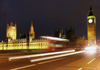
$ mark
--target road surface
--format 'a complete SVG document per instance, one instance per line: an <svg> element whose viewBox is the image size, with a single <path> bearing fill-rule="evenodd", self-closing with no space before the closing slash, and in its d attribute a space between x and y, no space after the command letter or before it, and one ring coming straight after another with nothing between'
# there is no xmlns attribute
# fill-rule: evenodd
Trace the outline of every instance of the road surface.
<svg viewBox="0 0 100 70"><path fill-rule="evenodd" d="M32 55L38 55L36 54L0 54L0 70L100 70L100 51L96 51L95 53L90 53L86 51L71 51L73 52L68 52L56 54L47 55L41 56L38 54L40 56L32 57L34 56L28 57L26 58L26 55L27 56ZM24 58L15 58L16 56L19 57L25 56ZM12 58L11 60L9 59ZM16 59L13 59L14 58Z"/></svg>

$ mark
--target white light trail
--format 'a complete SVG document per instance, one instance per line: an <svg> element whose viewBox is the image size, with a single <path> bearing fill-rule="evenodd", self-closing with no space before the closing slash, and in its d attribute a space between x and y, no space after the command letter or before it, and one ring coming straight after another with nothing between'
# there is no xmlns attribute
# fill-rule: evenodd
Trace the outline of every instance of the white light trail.
<svg viewBox="0 0 100 70"><path fill-rule="evenodd" d="M74 52L76 50L70 50L66 51L62 51L58 52L47 53L39 54L31 55L19 56L13 57L9 57L9 61L11 61L13 59L21 59L25 58L36 57L49 55L59 54L63 53Z"/></svg>
<svg viewBox="0 0 100 70"><path fill-rule="evenodd" d="M52 40L63 41L70 41L67 39L59 38L47 36L41 36L41 38L44 38Z"/></svg>
<svg viewBox="0 0 100 70"><path fill-rule="evenodd" d="M85 50L87 50L92 51L97 49L98 48L91 46L93 47L86 47Z"/></svg>
<svg viewBox="0 0 100 70"><path fill-rule="evenodd" d="M77 52L66 54L54 56L50 57L52 56L48 57L39 59L41 58L37 59L34 59L29 61L34 62L44 60L51 59L55 58L62 57L75 54L81 53L86 51L80 51L78 52Z"/></svg>

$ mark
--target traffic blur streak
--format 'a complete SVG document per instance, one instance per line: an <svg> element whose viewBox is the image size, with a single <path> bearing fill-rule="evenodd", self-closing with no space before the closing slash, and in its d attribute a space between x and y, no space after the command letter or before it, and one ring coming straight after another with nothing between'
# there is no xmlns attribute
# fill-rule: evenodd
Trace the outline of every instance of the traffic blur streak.
<svg viewBox="0 0 100 70"><path fill-rule="evenodd" d="M96 47L86 47L85 50L90 50L88 51L96 50Z"/></svg>
<svg viewBox="0 0 100 70"><path fill-rule="evenodd" d="M9 61L13 60L14 59L21 59L25 58L36 57L49 55L59 54L71 52L74 52L76 50L68 50L66 51L55 52L49 53L37 54L33 55L29 55L21 56L9 57Z"/></svg>
<svg viewBox="0 0 100 70"><path fill-rule="evenodd" d="M41 38L49 39L50 40L61 41L70 41L67 39L59 38L55 37L45 36L41 36Z"/></svg>
<svg viewBox="0 0 100 70"><path fill-rule="evenodd" d="M77 52L69 53L61 55L53 56L48 57L44 58L34 59L29 61L34 62L44 60L56 58L62 57L70 55L72 55L84 52L86 51L79 51Z"/></svg>
<svg viewBox="0 0 100 70"><path fill-rule="evenodd" d="M85 49L87 53L94 54L96 52L97 48L96 46L89 46L85 48Z"/></svg>

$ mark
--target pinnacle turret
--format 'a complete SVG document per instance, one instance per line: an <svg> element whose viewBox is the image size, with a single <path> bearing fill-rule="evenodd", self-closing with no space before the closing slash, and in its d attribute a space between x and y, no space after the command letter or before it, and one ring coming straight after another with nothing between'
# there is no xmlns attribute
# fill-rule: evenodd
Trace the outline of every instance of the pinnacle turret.
<svg viewBox="0 0 100 70"><path fill-rule="evenodd" d="M28 33L33 34L34 33L33 22L31 22L30 32Z"/></svg>
<svg viewBox="0 0 100 70"><path fill-rule="evenodd" d="M35 34L33 26L33 22L31 22L31 25L29 35L32 35L33 37L34 40L35 38Z"/></svg>
<svg viewBox="0 0 100 70"><path fill-rule="evenodd" d="M92 3L90 4L89 15L87 16L93 16L94 14L93 15Z"/></svg>
<svg viewBox="0 0 100 70"><path fill-rule="evenodd" d="M13 26L13 23L12 20L10 25Z"/></svg>

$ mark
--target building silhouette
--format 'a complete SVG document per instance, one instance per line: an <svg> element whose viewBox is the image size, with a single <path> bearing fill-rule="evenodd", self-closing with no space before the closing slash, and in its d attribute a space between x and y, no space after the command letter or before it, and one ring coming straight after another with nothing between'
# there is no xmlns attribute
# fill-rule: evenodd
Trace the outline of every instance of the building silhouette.
<svg viewBox="0 0 100 70"><path fill-rule="evenodd" d="M75 37L75 29L71 27L70 28L69 30L65 29L65 34L66 32L65 36L66 34L66 39L69 39L70 41L74 41Z"/></svg>
<svg viewBox="0 0 100 70"><path fill-rule="evenodd" d="M75 36L75 29L71 27L70 28L70 29L65 28L65 34L64 34L59 38L64 38L69 40L70 41L66 43L66 47L69 48L76 48L81 47L81 48L87 45L88 43L86 38L83 34L83 37L79 37ZM59 33L61 33L59 29L59 32L58 30L54 32L55 34L54 35L55 37L59 37Z"/></svg>
<svg viewBox="0 0 100 70"><path fill-rule="evenodd" d="M56 32L54 29L54 36L57 37L62 38L64 34L63 29L61 30L58 29Z"/></svg>

